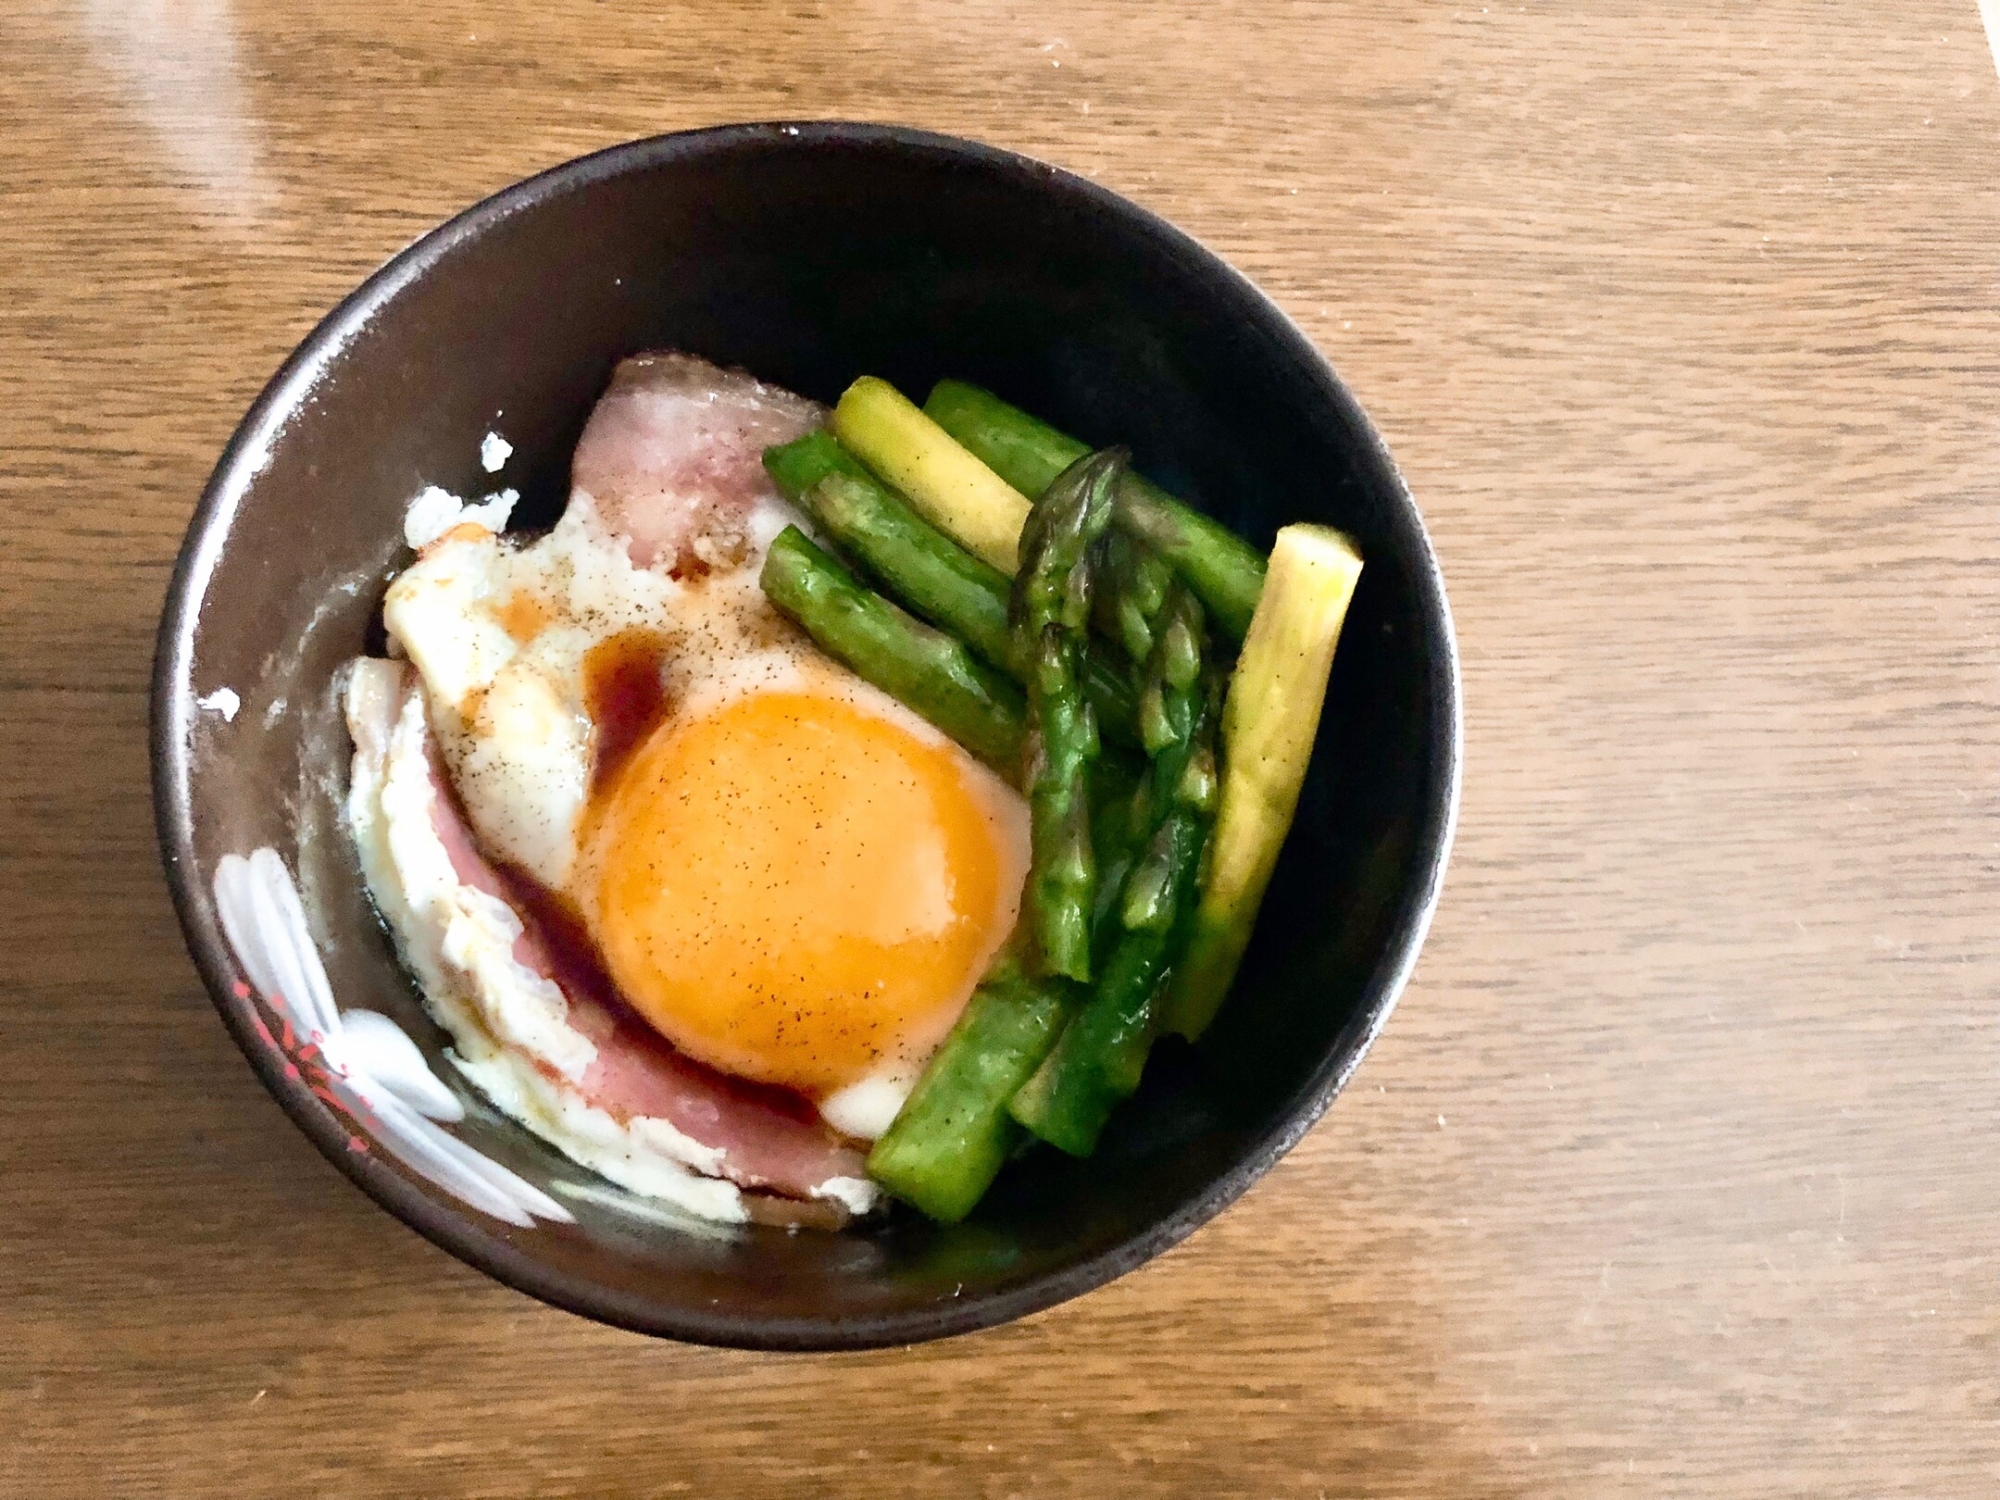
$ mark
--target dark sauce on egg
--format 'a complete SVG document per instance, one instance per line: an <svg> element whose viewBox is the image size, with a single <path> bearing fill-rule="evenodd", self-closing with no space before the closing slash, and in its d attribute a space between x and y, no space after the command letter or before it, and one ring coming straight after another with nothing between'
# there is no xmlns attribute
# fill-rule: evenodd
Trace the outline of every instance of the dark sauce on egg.
<svg viewBox="0 0 2000 1500"><path fill-rule="evenodd" d="M595 727L596 738L592 780L594 792L606 786L667 713L669 707L662 674L671 649L670 637L659 631L635 626L600 642L585 654L583 665L585 706Z"/></svg>

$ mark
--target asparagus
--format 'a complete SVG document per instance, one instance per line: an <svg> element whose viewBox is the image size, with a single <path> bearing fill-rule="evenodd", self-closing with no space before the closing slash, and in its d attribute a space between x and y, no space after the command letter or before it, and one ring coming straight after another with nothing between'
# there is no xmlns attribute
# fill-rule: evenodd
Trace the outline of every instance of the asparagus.
<svg viewBox="0 0 2000 1500"><path fill-rule="evenodd" d="M1118 530L1107 536L1093 613L1096 626L1108 637L1121 643L1133 661L1143 662L1151 651L1154 622L1165 602L1174 573L1155 551Z"/></svg>
<svg viewBox="0 0 2000 1500"><path fill-rule="evenodd" d="M1027 890L1045 970L1084 982L1091 976L1089 932L1096 877L1094 853L1090 840L1087 795L1088 765L1100 753L1094 720L1076 684L1076 646L1061 631L1046 631L1035 676L1030 680L1028 781L1032 858Z"/></svg>
<svg viewBox="0 0 2000 1500"><path fill-rule="evenodd" d="M818 428L790 442L765 448L763 455L764 467L782 493L797 504L809 489L830 474L839 473L856 480L873 482L867 467L841 446L838 440L824 428Z"/></svg>
<svg viewBox="0 0 2000 1500"><path fill-rule="evenodd" d="M1099 728L1117 743L1128 745L1137 745L1137 690L1130 674L1115 662L1101 643L1092 638L1083 647L1081 683L1083 692Z"/></svg>
<svg viewBox="0 0 2000 1500"><path fill-rule="evenodd" d="M1025 499L884 380L864 376L851 384L836 406L830 422L834 436L873 471L904 494L931 520L990 564L1010 574L1017 568L1017 543L1030 507Z"/></svg>
<svg viewBox="0 0 2000 1500"><path fill-rule="evenodd" d="M1025 730L1022 697L1013 682L976 660L958 640L926 625L858 583L848 571L794 527L787 527L772 544L759 580L768 598L805 629L818 645L867 680L899 699L995 768L1010 776L1019 764Z"/></svg>
<svg viewBox="0 0 2000 1500"><path fill-rule="evenodd" d="M1330 664L1363 562L1348 539L1330 528L1294 524L1279 531L1270 559L1269 577L1231 680L1223 716L1224 769L1211 860L1185 959L1178 968L1164 1007L1165 1027L1193 1040L1208 1026L1234 978L1297 805L1322 710Z"/></svg>
<svg viewBox="0 0 2000 1500"><path fill-rule="evenodd" d="M1137 717L1141 743L1153 760L1143 792L1141 829L1147 833L1165 817L1168 807L1185 792L1199 792L1203 767L1194 756L1211 685L1204 670L1202 611L1191 591L1176 585L1161 610L1152 651L1147 658ZM1197 798L1203 812L1212 811L1212 800ZM1206 766L1208 782L1213 783L1213 765ZM1183 782L1192 772L1193 779L1184 789Z"/></svg>
<svg viewBox="0 0 2000 1500"><path fill-rule="evenodd" d="M868 1173L889 1191L939 1222L956 1223L976 1205L1018 1142L1021 1132L1008 1113L1008 1102L1047 1055L1074 1007L1074 991L1064 981L1030 978L1004 961L981 984L930 1062L887 1133L876 1144L868 1157Z"/></svg>
<svg viewBox="0 0 2000 1500"><path fill-rule="evenodd" d="M930 623L961 638L986 660L1025 683L1029 664L1019 659L1006 620L1009 580L917 514L901 497L884 487L824 429L765 451L764 464L781 490L860 563L896 601ZM1130 674L1095 639L1086 648L1082 684L1102 730L1121 743L1136 744L1137 688ZM831 502L820 493L821 485L830 485Z"/></svg>
<svg viewBox="0 0 2000 1500"><path fill-rule="evenodd" d="M1128 474L1118 490L1119 527L1151 545L1197 593L1221 629L1233 639L1243 638L1264 583L1265 562L1255 550L1229 530L1135 474ZM976 386L947 379L933 388L923 410L936 424L1016 490L1028 496L1039 495L1055 475L1087 451L1086 446Z"/></svg>
<svg viewBox="0 0 2000 1500"><path fill-rule="evenodd" d="M1139 717L1144 742L1153 757L1144 782L1129 804L1128 839L1145 847L1126 873L1117 902L1098 902L1096 944L1110 949L1098 992L1067 1031L1049 1061L1010 1106L1016 1118L1038 1135L1072 1154L1088 1155L1113 1108L1137 1087L1153 1035L1158 993L1185 941L1188 916L1196 901L1196 874L1216 796L1213 738L1221 676L1204 665L1201 609L1191 592L1176 582L1159 612Z"/></svg>
<svg viewBox="0 0 2000 1500"><path fill-rule="evenodd" d="M1137 826L1142 780L1132 762L1122 757L1107 755L1092 767L1089 786L1093 851L1097 869L1097 890L1093 908L1091 947L1094 966L1107 957L1123 929L1119 917L1119 899L1130 871L1140 853L1144 838Z"/></svg>
<svg viewBox="0 0 2000 1500"><path fill-rule="evenodd" d="M1080 690L1079 676L1091 600L1094 545L1109 523L1113 488L1125 460L1120 449L1080 459L1048 487L1032 511L1021 538L1022 565L1010 598L1010 618L1020 655L1033 661L1029 677L1028 776L1032 847L1028 894L1045 971L1085 982L1091 973L1090 933L1096 875L1090 829L1089 764L1100 755L1096 720Z"/></svg>
<svg viewBox="0 0 2000 1500"><path fill-rule="evenodd" d="M857 480L839 471L827 474L800 498L810 513L896 600L925 620L961 638L982 657L1026 684L1033 664L1018 650L1008 620L1008 578L928 523L898 497L869 478ZM1081 677L1083 689L1102 727L1127 743L1137 743L1138 686L1095 639L1086 644Z"/></svg>
<svg viewBox="0 0 2000 1500"><path fill-rule="evenodd" d="M1091 552L1110 520L1113 492L1128 455L1121 449L1108 449L1077 460L1044 491L1022 531L1022 566L1011 589L1010 612L1017 633L1025 630L1032 638L1051 628L1079 637L1089 621L1096 564Z"/></svg>
<svg viewBox="0 0 2000 1500"><path fill-rule="evenodd" d="M802 495L802 504L840 546L912 612L959 637L988 662L1016 673L1014 641L1008 622L1008 582L1005 576L934 528L906 504L870 479L856 479L837 471L823 477Z"/></svg>
<svg viewBox="0 0 2000 1500"><path fill-rule="evenodd" d="M1208 822L1195 808L1177 805L1155 833L1127 883L1120 910L1122 933L1093 995L1064 1030L1048 1057L1011 1099L1008 1113L1036 1136L1075 1156L1089 1156L1114 1107L1137 1089L1155 1030L1156 1001L1178 947L1180 920L1193 901Z"/></svg>

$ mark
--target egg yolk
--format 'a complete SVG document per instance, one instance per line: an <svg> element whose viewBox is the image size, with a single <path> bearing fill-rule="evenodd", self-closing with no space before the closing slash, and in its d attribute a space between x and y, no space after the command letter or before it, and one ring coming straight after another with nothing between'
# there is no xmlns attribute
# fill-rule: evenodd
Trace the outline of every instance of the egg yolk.
<svg viewBox="0 0 2000 1500"><path fill-rule="evenodd" d="M987 793L972 785L960 753L837 698L787 690L744 696L694 720L666 722L641 746L607 794L594 830L597 936L612 976L635 1008L682 1051L725 1071L823 1096L895 1063L919 1065L950 1025L1018 913L1020 873Z"/></svg>

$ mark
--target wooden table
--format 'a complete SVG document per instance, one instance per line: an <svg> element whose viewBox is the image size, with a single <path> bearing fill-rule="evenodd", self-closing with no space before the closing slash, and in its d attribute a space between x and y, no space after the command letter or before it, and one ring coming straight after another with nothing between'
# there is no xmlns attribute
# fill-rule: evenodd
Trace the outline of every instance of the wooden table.
<svg viewBox="0 0 2000 1500"><path fill-rule="evenodd" d="M0 12L0 482L12 534L0 561L0 836L0 1495L107 1495L1986 1496L2000 1491L2000 763L2000 264L2000 83L1972 0L1166 3L898 0L785 4L28 1ZM1077 169L1172 217L1259 280L1331 356L1385 430L1434 529L1462 635L1468 712L1466 798L1448 889L1415 982L1356 1084L1290 1159L1213 1227L1110 1289L1016 1326L938 1346L860 1356L776 1358L672 1346L597 1327L505 1290L416 1239L328 1169L255 1084L186 963L153 853L143 735L151 633L176 544L213 458L258 386L315 319L381 259L453 210L533 170L627 136L727 120L822 115L897 120L996 141Z"/></svg>

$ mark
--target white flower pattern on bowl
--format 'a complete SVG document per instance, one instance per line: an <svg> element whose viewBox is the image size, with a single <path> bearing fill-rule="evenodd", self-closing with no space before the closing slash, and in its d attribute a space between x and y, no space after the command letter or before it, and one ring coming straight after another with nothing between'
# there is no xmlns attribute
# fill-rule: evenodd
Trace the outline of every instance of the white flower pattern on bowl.
<svg viewBox="0 0 2000 1500"><path fill-rule="evenodd" d="M573 1224L573 1214L524 1179L447 1132L439 1122L458 1122L465 1106L432 1072L415 1043L391 1018L366 1009L338 1010L291 874L279 854L265 846L246 856L225 855L214 872L214 893L221 923L249 982L237 991L245 999L253 987L280 1025L276 1036L259 1020L262 1039L286 1057L285 1071L374 1139L350 1132L350 1150L380 1149L422 1177L486 1214L525 1229L541 1219Z"/></svg>

